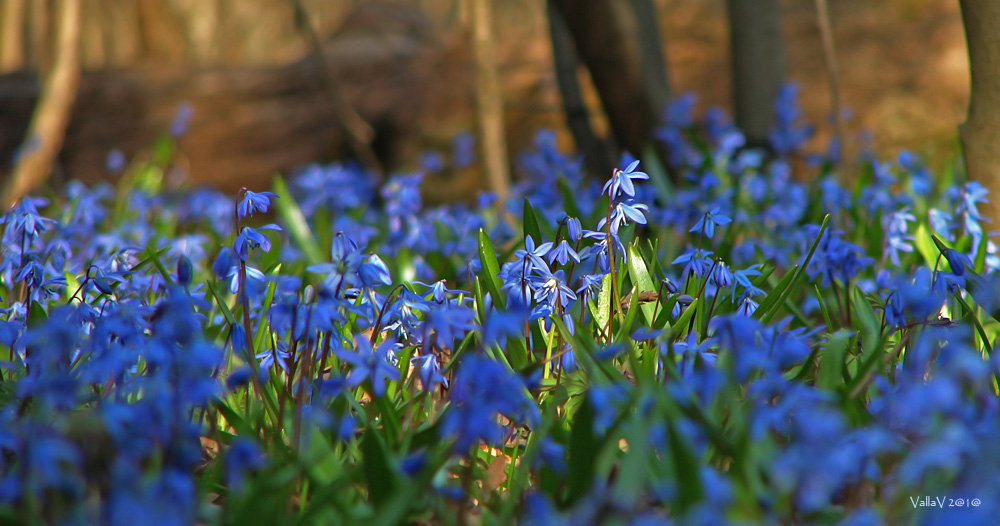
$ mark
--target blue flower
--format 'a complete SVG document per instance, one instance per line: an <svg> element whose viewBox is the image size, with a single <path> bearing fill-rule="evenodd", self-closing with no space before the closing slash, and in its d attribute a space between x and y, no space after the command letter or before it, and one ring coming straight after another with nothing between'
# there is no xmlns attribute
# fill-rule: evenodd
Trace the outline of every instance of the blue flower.
<svg viewBox="0 0 1000 526"><path fill-rule="evenodd" d="M731 223L732 220L728 217L720 214L720 208L716 207L699 218L698 222L688 231L694 233L699 233L709 238L713 238L716 226L719 226Z"/></svg>
<svg viewBox="0 0 1000 526"><path fill-rule="evenodd" d="M946 249L943 254L953 272L957 276L964 276L966 268L970 268L974 265L969 257L952 249Z"/></svg>
<svg viewBox="0 0 1000 526"><path fill-rule="evenodd" d="M362 258L356 244L342 232L338 232L331 247L331 262L312 265L307 268L308 271L327 275L324 282L329 289L336 291L342 289L343 285L353 283L356 276L362 265Z"/></svg>
<svg viewBox="0 0 1000 526"><path fill-rule="evenodd" d="M178 138L185 134L189 126L191 118L193 115L193 107L189 102L185 101L180 103L176 109L169 128L170 135L174 138Z"/></svg>
<svg viewBox="0 0 1000 526"><path fill-rule="evenodd" d="M361 384L366 380L370 380L373 391L373 395L381 397L385 392L387 380L398 381L400 376L399 369L389 363L390 356L395 357L395 350L399 345L392 339L385 340L374 349L367 336L359 334L354 336L356 341L356 351L341 349L336 352L338 358L353 366L347 378L347 384L353 388Z"/></svg>
<svg viewBox="0 0 1000 526"><path fill-rule="evenodd" d="M530 235L525 237L524 243L525 249L519 249L514 254L516 261L525 267L524 274L529 274L535 269L548 269L548 265L544 261L542 257L546 255L552 247L551 243L544 243L536 248L534 240Z"/></svg>
<svg viewBox="0 0 1000 526"><path fill-rule="evenodd" d="M259 193L246 190L243 197L237 206L238 215L240 219L252 216L254 212L266 213L270 206L270 198L278 198L278 196L272 192L261 192Z"/></svg>
<svg viewBox="0 0 1000 526"><path fill-rule="evenodd" d="M436 332L438 344L451 346L456 339L464 338L467 332L476 328L473 311L468 308L455 305L444 304L436 305L430 309L425 318L424 323L425 330L432 330Z"/></svg>
<svg viewBox="0 0 1000 526"><path fill-rule="evenodd" d="M282 341L277 342L275 348L265 350L255 355L256 359L260 360L260 370L270 370L276 363L287 375L288 371L288 361L292 355L286 350L288 342Z"/></svg>
<svg viewBox="0 0 1000 526"><path fill-rule="evenodd" d="M550 250L546 256L550 264L558 261L560 265L566 265L571 258L576 263L580 263L580 256L569 244L566 240L562 240L556 247Z"/></svg>
<svg viewBox="0 0 1000 526"><path fill-rule="evenodd" d="M639 160L635 160L624 170L615 168L611 177L604 186L602 190L602 194L607 194L612 199L617 199L621 192L630 197L634 197L635 193L635 189L632 180L649 180L648 174L636 170L639 164Z"/></svg>
<svg viewBox="0 0 1000 526"><path fill-rule="evenodd" d="M913 237L907 234L908 228L908 222L915 222L915 217L909 213L909 207L904 207L898 211L893 213L889 217L886 232L885 254L889 256L894 265L900 265L898 251L910 253L913 251L913 245L908 241L912 241Z"/></svg>
<svg viewBox="0 0 1000 526"><path fill-rule="evenodd" d="M686 277L690 274L697 276L703 276L711 267L713 263L711 258L712 252L710 251L696 249L692 247L688 247L681 255L672 260L671 265L683 264L682 277Z"/></svg>
<svg viewBox="0 0 1000 526"><path fill-rule="evenodd" d="M271 247L271 241L260 231L267 230L272 230L281 231L280 227L274 224L270 224L257 228L243 227L233 246L234 251L243 262L247 261L249 254L249 249L259 248L265 252L269 252Z"/></svg>
<svg viewBox="0 0 1000 526"><path fill-rule="evenodd" d="M483 342L487 345L497 344L502 347L506 345L506 338L510 336L515 337L519 337L523 336L525 329L525 325L528 320L529 312L527 309L513 309L502 311L493 311L487 319L483 327Z"/></svg>
<svg viewBox="0 0 1000 526"><path fill-rule="evenodd" d="M385 285L391 285L392 281L389 271L385 263L377 255L373 254L368 257L368 261L362 264L359 269L359 275L364 286L370 288L380 284Z"/></svg>
<svg viewBox="0 0 1000 526"><path fill-rule="evenodd" d="M418 369L418 373L424 390L429 391L433 390L436 384L442 384L447 390L448 386L447 378L441 373L441 369L436 356L432 354L416 356L411 358L411 363Z"/></svg>
<svg viewBox="0 0 1000 526"><path fill-rule="evenodd" d="M42 216L38 211L38 207L45 207L48 203L47 199L40 198L24 197L18 203L3 219L5 223L9 227L13 226L12 233L19 238L22 234L30 238L34 237L47 231L49 226L57 223L56 221Z"/></svg>
<svg viewBox="0 0 1000 526"><path fill-rule="evenodd" d="M440 429L443 436L455 438L455 450L463 453L467 452L481 440L493 445L501 444L506 434L503 427L498 423L496 416L501 413L510 421L536 425L540 417L537 405L528 395L524 381L504 366L490 359L477 355L472 355L464 358L459 365L451 390L451 405L442 420Z"/></svg>
<svg viewBox="0 0 1000 526"><path fill-rule="evenodd" d="M444 279L442 279L431 284L427 284L416 280L414 283L430 288L431 295L434 301L438 303L443 303L446 299L445 294L469 294L468 291L450 289L446 288L446 283Z"/></svg>
<svg viewBox="0 0 1000 526"><path fill-rule="evenodd" d="M242 436L235 439L229 448L225 458L226 480L230 487L237 492L242 489L246 473L261 468L265 465L265 460L256 442L252 439Z"/></svg>
<svg viewBox="0 0 1000 526"><path fill-rule="evenodd" d="M577 299L576 294L564 283L562 271L553 274L549 273L540 277L535 279L536 290L536 300L539 302L546 302L554 309L560 309L564 310L568 308L569 304Z"/></svg>

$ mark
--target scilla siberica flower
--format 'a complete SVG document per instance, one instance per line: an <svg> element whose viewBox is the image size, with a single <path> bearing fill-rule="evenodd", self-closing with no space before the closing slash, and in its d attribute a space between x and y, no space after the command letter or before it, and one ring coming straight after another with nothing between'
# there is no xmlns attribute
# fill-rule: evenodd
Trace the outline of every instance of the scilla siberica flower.
<svg viewBox="0 0 1000 526"><path fill-rule="evenodd" d="M716 226L719 226L731 223L732 220L728 217L720 214L720 208L716 207L710 211L705 213L689 231L693 233L699 233L711 239L714 235Z"/></svg>
<svg viewBox="0 0 1000 526"><path fill-rule="evenodd" d="M331 262L312 265L306 269L310 272L326 274L324 284L332 290L340 290L345 283L353 283L362 263L362 257L356 244L342 232L337 232L331 247Z"/></svg>
<svg viewBox="0 0 1000 526"><path fill-rule="evenodd" d="M497 419L498 413L513 421L533 425L538 423L540 416L536 403L529 397L523 380L500 363L478 355L464 357L457 371L451 391L452 404L442 420L441 434L446 437L455 437L455 451L466 452L481 440L491 444L500 444L506 434Z"/></svg>
<svg viewBox="0 0 1000 526"><path fill-rule="evenodd" d="M615 168L612 176L604 186L601 192L607 194L612 199L617 199L621 193L633 198L635 194L635 189L632 180L649 180L648 174L636 170L639 164L639 160L635 160L624 170Z"/></svg>
<svg viewBox="0 0 1000 526"><path fill-rule="evenodd" d="M252 216L254 212L266 213L270 206L270 198L278 198L277 195L271 192L261 192L259 193L245 190L243 197L237 207L237 209L240 219Z"/></svg>
<svg viewBox="0 0 1000 526"><path fill-rule="evenodd" d="M233 248L236 253L243 262L247 261L249 254L249 249L256 248L260 248L265 252L269 252L271 247L271 241L260 231L267 230L272 230L281 231L280 227L274 224L269 224L256 229L249 227L243 227L240 234L234 243Z"/></svg>
<svg viewBox="0 0 1000 526"><path fill-rule="evenodd" d="M419 377L424 390L430 391L438 384L442 384L447 390L448 386L448 381L441 372L441 369L436 356L432 354L416 356L411 358L411 362L418 370Z"/></svg>
<svg viewBox="0 0 1000 526"><path fill-rule="evenodd" d="M386 339L374 349L368 338L361 334L355 335L356 345L356 351L342 349L337 351L337 357L353 366L347 378L347 384L352 388L362 384L366 380L370 380L374 396L384 396L387 380L398 381L400 376L400 370L389 363L390 355L399 346L393 339Z"/></svg>

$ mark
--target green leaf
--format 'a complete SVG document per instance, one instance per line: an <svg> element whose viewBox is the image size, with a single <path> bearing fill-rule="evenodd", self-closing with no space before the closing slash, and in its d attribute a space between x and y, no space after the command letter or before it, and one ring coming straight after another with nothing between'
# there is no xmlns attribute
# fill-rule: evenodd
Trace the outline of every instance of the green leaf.
<svg viewBox="0 0 1000 526"><path fill-rule="evenodd" d="M921 223L917 225L914 237L914 244L917 249L929 267L933 267L938 256L938 252L935 248L935 243L932 236L925 224Z"/></svg>
<svg viewBox="0 0 1000 526"><path fill-rule="evenodd" d="M313 233L300 208L282 177L276 176L273 183L273 189L279 198L275 205L278 214L282 219L289 235L292 240L301 251L310 265L322 263L325 259Z"/></svg>
<svg viewBox="0 0 1000 526"><path fill-rule="evenodd" d="M524 236L526 237L530 236L537 245L543 243L542 232L536 214L527 198L525 197L523 207L523 215L522 219Z"/></svg>
<svg viewBox="0 0 1000 526"><path fill-rule="evenodd" d="M593 313L595 320L598 324L597 334L601 334L608 325L611 313L612 293L612 276L606 273L602 278L602 284L597 305L597 312Z"/></svg>
<svg viewBox="0 0 1000 526"><path fill-rule="evenodd" d="M211 282L206 280L206 284L219 306L222 313L226 320L230 325L234 325L237 323L233 314L226 303L221 297Z"/></svg>
<svg viewBox="0 0 1000 526"><path fill-rule="evenodd" d="M770 293L765 296L759 303L758 309L753 314L760 319L778 302L782 294L790 285L795 276L798 266L793 266L791 270L774 286Z"/></svg>
<svg viewBox="0 0 1000 526"><path fill-rule="evenodd" d="M953 296L966 310L967 314L965 317L970 319L980 337L988 355L992 356L993 348L987 335L985 328L977 315L975 310L962 298L960 292L956 292Z"/></svg>
<svg viewBox="0 0 1000 526"><path fill-rule="evenodd" d="M484 283L488 292L491 296L494 305L501 309L505 309L505 302L500 293L500 289L502 285L499 275L500 271L500 266L496 256L496 251L494 246L488 236L482 228L479 232L479 253L482 270L484 274Z"/></svg>
<svg viewBox="0 0 1000 526"><path fill-rule="evenodd" d="M28 309L27 318L27 326L30 327L37 328L39 325L44 324L48 317L47 313L44 307L36 301L31 301Z"/></svg>
<svg viewBox="0 0 1000 526"><path fill-rule="evenodd" d="M695 298L682 313L674 324L674 326L678 332L678 336L684 335L686 336L688 331L687 328L699 305L700 301L698 298Z"/></svg>
<svg viewBox="0 0 1000 526"><path fill-rule="evenodd" d="M587 374L591 378L595 378L598 372L602 373L607 379L613 380L621 377L620 373L617 373L611 365L605 362L598 362L594 357L595 342L591 338L590 331L581 330L575 335L569 331L561 318L557 316L551 319L568 345L572 348L580 366Z"/></svg>
<svg viewBox="0 0 1000 526"><path fill-rule="evenodd" d="M644 260L638 248L633 244L628 247L628 270L633 283L637 285L638 290L633 293L637 295L641 292L646 291L657 291L656 287L650 275ZM656 309L656 302L647 302L640 305L641 310L648 325L652 325L654 321L654 313Z"/></svg>
<svg viewBox="0 0 1000 526"><path fill-rule="evenodd" d="M676 478L678 493L679 515L695 504L701 501L703 497L703 491L698 460L678 432L675 425L667 425L670 452L673 460L676 472Z"/></svg>
<svg viewBox="0 0 1000 526"><path fill-rule="evenodd" d="M840 330L831 336L825 344L821 355L819 371L816 385L821 388L833 391L844 384L844 366L849 343L852 339L853 332L846 330Z"/></svg>
<svg viewBox="0 0 1000 526"><path fill-rule="evenodd" d="M788 287L783 290L768 313L762 319L763 324L769 324L776 316L787 298L797 291L805 275L805 270L810 262L826 230L830 217L828 213L822 222L819 232L802 264L797 268L793 274L794 276Z"/></svg>
<svg viewBox="0 0 1000 526"><path fill-rule="evenodd" d="M601 442L594 434L593 430L594 422L594 412L589 398L585 397L574 416L570 435L568 451L569 463L569 471L567 479L567 504L571 504L586 493L590 488L594 480L595 469Z"/></svg>
<svg viewBox="0 0 1000 526"><path fill-rule="evenodd" d="M564 209L569 217L573 217L580 218L582 214L576 204L577 198L574 194L572 189L568 181L563 177L557 178L557 184L563 197Z"/></svg>
<svg viewBox="0 0 1000 526"><path fill-rule="evenodd" d="M378 434L374 427L368 426L360 445L363 461L363 467L370 499L376 510L391 497L396 485L385 448L378 437Z"/></svg>

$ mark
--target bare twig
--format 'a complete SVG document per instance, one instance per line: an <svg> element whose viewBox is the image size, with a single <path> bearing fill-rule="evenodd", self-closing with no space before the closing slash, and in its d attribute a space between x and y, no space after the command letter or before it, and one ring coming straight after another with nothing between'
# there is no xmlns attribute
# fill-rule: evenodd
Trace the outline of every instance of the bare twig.
<svg viewBox="0 0 1000 526"><path fill-rule="evenodd" d="M44 78L43 90L23 144L23 151L11 177L5 182L0 193L0 204L4 209L49 177L53 161L61 148L75 98L80 76L80 64L79 49L81 0L61 0L58 4L58 38L51 70Z"/></svg>

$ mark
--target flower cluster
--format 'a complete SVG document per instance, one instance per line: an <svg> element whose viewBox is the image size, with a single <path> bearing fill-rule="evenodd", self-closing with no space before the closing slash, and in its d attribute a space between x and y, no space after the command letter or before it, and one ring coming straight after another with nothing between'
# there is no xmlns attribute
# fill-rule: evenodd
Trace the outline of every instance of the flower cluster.
<svg viewBox="0 0 1000 526"><path fill-rule="evenodd" d="M457 137L452 155L427 154L419 172L390 176L379 186L357 164L311 165L269 191L242 190L235 198L212 190L160 193L157 181L124 179L120 186L70 184L49 199L24 198L0 217L0 515L13 522L221 524L245 520L269 522L486 523L787 524L991 524L999 514L1000 360L994 350L1000 325L1000 256L986 229L985 189L972 181L937 188L927 164L908 152L889 162L867 157L855 188L837 181L838 144L817 155L802 150L809 135L789 87L781 90L770 145L750 145L719 109L696 121L690 95L672 102L657 133L670 156L658 162L628 158L603 181L585 174L579 156L559 151L552 133L543 133L517 163L522 173L506 203L484 193L478 210L461 203L425 208L419 188L434 172L464 170L475 162L470 135ZM110 155L108 170L155 174L171 168L169 159L134 160ZM976 507L918 509L910 497L930 494L976 499ZM181 134L193 116L182 106L173 131Z"/></svg>

